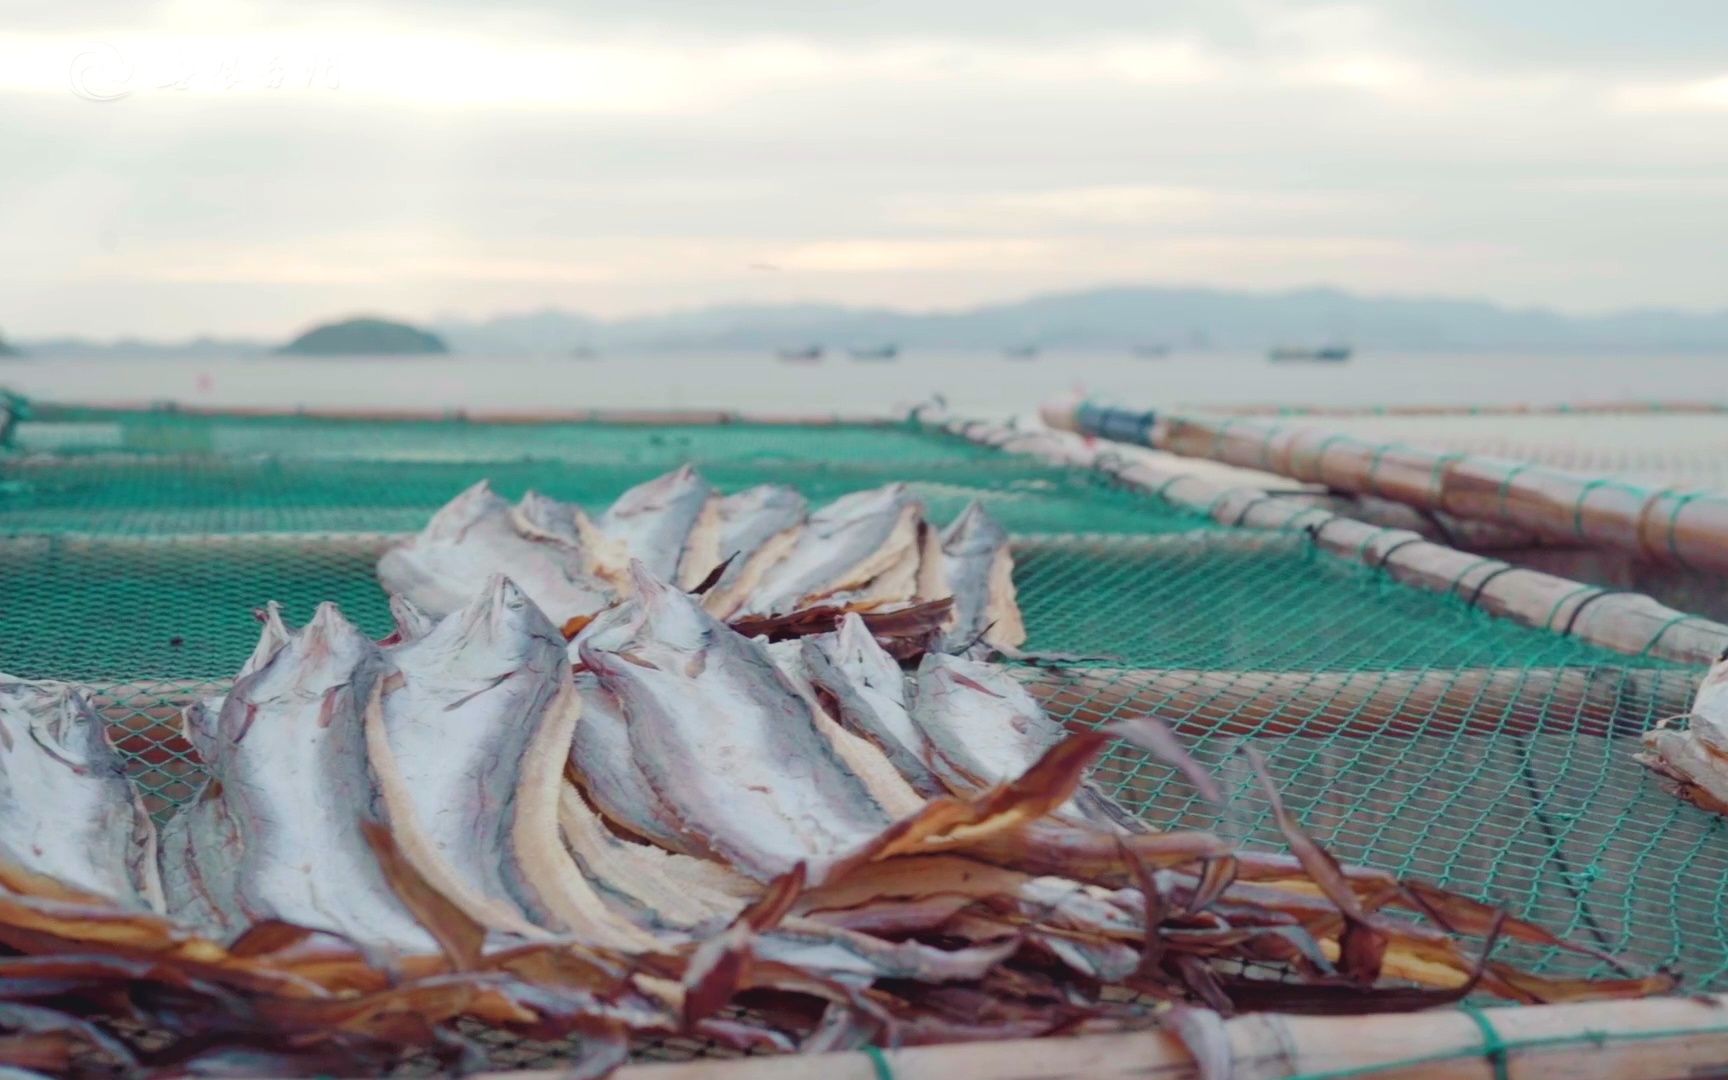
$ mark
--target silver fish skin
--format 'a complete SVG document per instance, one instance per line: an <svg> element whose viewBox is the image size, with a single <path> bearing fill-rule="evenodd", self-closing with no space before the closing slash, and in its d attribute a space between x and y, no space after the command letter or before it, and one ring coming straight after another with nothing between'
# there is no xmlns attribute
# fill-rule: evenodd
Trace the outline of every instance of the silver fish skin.
<svg viewBox="0 0 1728 1080"><path fill-rule="evenodd" d="M821 602L841 603L850 600L878 602L911 598L915 590L918 555L918 530L924 508L902 483L846 495L811 515L790 553L771 568L739 609L742 613L764 615L783 614ZM886 589L871 589L879 579L887 579Z"/></svg>
<svg viewBox="0 0 1728 1080"><path fill-rule="evenodd" d="M633 488L621 495L597 522L601 531L626 549L630 557L641 560L655 576L689 587L700 581L719 561L714 554L718 500L711 486L688 464L671 472ZM692 551L690 559L685 558L687 544L700 526L709 535L698 551Z"/></svg>
<svg viewBox="0 0 1728 1080"><path fill-rule="evenodd" d="M858 847L889 825L889 818L816 729L811 703L786 680L762 643L741 636L707 614L691 597L654 576L639 562L631 567L639 606L631 637L612 649L582 646L581 660L623 707L635 759L647 781L684 828L739 871L766 881L804 861L817 881L834 858Z"/></svg>
<svg viewBox="0 0 1728 1080"><path fill-rule="evenodd" d="M917 672L911 718L935 751L929 761L936 774L957 793L975 792L1018 778L1065 735L1062 727L1045 713L1036 700L1000 666L938 653L927 653ZM1110 828L1132 828L1133 818L1087 783L1057 813L1070 819Z"/></svg>
<svg viewBox="0 0 1728 1080"><path fill-rule="evenodd" d="M875 801L891 818L899 819L915 813L928 801L912 788L879 747L868 739L844 726L836 717L830 703L824 700L812 681L804 657L801 640L789 640L765 644L769 655L788 682L809 704L812 721L819 735L827 742L844 766L859 779Z"/></svg>
<svg viewBox="0 0 1728 1080"><path fill-rule="evenodd" d="M805 667L812 684L833 697L841 724L873 743L919 795L929 798L950 793L928 763L934 752L927 738L912 721L906 702L906 679L897 662L883 650L858 614L848 612L835 633L807 637L800 643Z"/></svg>
<svg viewBox="0 0 1728 1080"><path fill-rule="evenodd" d="M461 493L433 516L424 530L414 538L385 552L378 563L378 579L388 592L405 597L429 617L441 618L463 608L494 574L506 574L556 623L595 613L612 601L612 588L594 572L594 555L579 539L578 522L568 519L575 510L531 493L514 507L481 482Z"/></svg>
<svg viewBox="0 0 1728 1080"><path fill-rule="evenodd" d="M1013 564L1008 535L976 500L940 535L938 560L927 559L920 571L920 599L952 598L954 603L945 634L945 647L949 652L984 645L1011 650L1025 643L1027 636L1012 577Z"/></svg>
<svg viewBox="0 0 1728 1080"><path fill-rule="evenodd" d="M515 853L513 834L527 749L568 677L564 638L514 583L499 574L464 608L408 642L386 650L389 665L378 700L365 714L368 756L379 791L378 808L403 853L429 883L478 922L492 930L524 936L541 934L518 903L512 882Z"/></svg>
<svg viewBox="0 0 1728 1080"><path fill-rule="evenodd" d="M272 610L259 649L275 648L264 660L257 653L213 716L196 709L188 715L189 734L204 752L211 779L197 801L170 821L163 835L163 875L169 914L216 936L235 935L259 920L277 919L346 936L367 948L400 953L435 952L436 944L396 899L359 827L376 793L367 765L361 711L371 699L385 665L379 648L343 618L334 605L325 603L302 630L289 633Z"/></svg>
<svg viewBox="0 0 1728 1080"><path fill-rule="evenodd" d="M676 820L651 787L633 757L629 732L621 706L590 671L577 673L574 684L582 702L581 718L577 725L570 760L582 788L594 805L615 825L671 851L692 854L702 854L690 838L683 835Z"/></svg>
<svg viewBox="0 0 1728 1080"><path fill-rule="evenodd" d="M724 573L704 597L704 607L721 619L734 613L772 567L792 552L808 512L808 501L793 488L765 483L720 499L717 554L720 560L731 559Z"/></svg>
<svg viewBox="0 0 1728 1080"><path fill-rule="evenodd" d="M163 900L156 864L156 832L107 735L106 724L80 693L65 684L23 680L0 674L0 860L78 890L104 897L128 908L161 911Z"/></svg>

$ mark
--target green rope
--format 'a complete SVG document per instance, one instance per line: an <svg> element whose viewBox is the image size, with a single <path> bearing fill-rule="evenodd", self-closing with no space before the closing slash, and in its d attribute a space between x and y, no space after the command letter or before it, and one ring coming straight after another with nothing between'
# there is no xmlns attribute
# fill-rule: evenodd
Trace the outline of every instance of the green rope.
<svg viewBox="0 0 1728 1080"><path fill-rule="evenodd" d="M1603 591L1598 587L1591 585L1582 585L1577 588L1569 591L1557 601L1543 621L1542 625L1545 629L1554 630L1553 620L1568 601L1581 594L1594 591L1599 592Z"/></svg>
<svg viewBox="0 0 1728 1080"><path fill-rule="evenodd" d="M1459 452L1437 454L1431 471L1430 482L1431 494L1437 506L1443 505L1444 487L1444 473L1449 466L1470 456Z"/></svg>
<svg viewBox="0 0 1728 1080"><path fill-rule="evenodd" d="M1511 484L1519 474L1533 467L1531 463L1520 463L1510 468L1505 474L1498 488L1496 508L1496 517L1503 521L1507 518L1506 504Z"/></svg>
<svg viewBox="0 0 1728 1080"><path fill-rule="evenodd" d="M1317 476L1324 476L1324 457L1334 442L1351 440L1351 436L1344 434L1334 434L1323 440L1316 448L1313 454L1312 459Z"/></svg>
<svg viewBox="0 0 1728 1080"><path fill-rule="evenodd" d="M1493 1067L1495 1080L1509 1080L1508 1045L1482 1011L1474 1005L1464 1003L1459 1006L1460 1010L1476 1024L1483 1036L1482 1054Z"/></svg>
<svg viewBox="0 0 1728 1080"><path fill-rule="evenodd" d="M1680 614L1668 620L1658 629L1638 655L1641 657L1648 656L1669 630L1675 626L1685 622L1694 620L1695 616L1684 614Z"/></svg>
<svg viewBox="0 0 1728 1080"><path fill-rule="evenodd" d="M871 1061L876 1080L895 1080L895 1074L884 1052L873 1044L863 1046L862 1051Z"/></svg>

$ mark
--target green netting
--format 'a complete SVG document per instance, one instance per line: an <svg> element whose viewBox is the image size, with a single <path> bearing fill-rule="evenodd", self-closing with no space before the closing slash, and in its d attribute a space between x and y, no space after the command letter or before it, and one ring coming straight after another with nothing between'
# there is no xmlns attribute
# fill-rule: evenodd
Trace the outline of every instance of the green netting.
<svg viewBox="0 0 1728 1080"><path fill-rule="evenodd" d="M1682 971L1693 988L1728 989L1728 930L1720 915L1728 857L1721 821L1667 795L1632 759L1638 733L1677 710L1698 672L1492 619L1457 598L1417 591L1291 537L1229 529L1098 480L904 425L850 426L395 423L35 409L0 463L0 671L87 683L127 734L123 746L158 813L190 794L195 762L168 726L181 702L217 690L253 647L255 607L277 599L297 621L329 599L374 634L388 629L386 601L371 572L379 550L469 483L487 477L511 497L530 486L597 509L630 485L689 460L724 490L766 481L794 483L815 501L896 479L911 482L940 521L977 496L1016 534L1018 588L1035 649L1096 657L1048 674L1033 672L1057 713L1079 724L1148 711L1177 724L1234 795L1223 813L1202 807L1168 770L1120 748L1100 765L1099 779L1153 822L1215 826L1251 845L1283 848L1236 752L1246 744L1264 752L1291 805L1340 857L1479 894L1581 940ZM1546 971L1591 971L1592 962L1529 951L1515 957Z"/></svg>

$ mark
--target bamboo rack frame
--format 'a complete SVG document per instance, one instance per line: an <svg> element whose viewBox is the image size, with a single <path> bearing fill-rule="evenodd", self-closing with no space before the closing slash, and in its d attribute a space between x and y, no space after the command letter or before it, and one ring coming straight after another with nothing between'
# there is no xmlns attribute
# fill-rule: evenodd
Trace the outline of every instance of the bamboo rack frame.
<svg viewBox="0 0 1728 1080"><path fill-rule="evenodd" d="M1609 477L1594 477L1526 463L1373 441L1304 426L1291 427L1254 418L1204 419L1054 402L1041 410L1046 423L1071 432L1132 442L1169 452L1272 473L1339 491L1379 496L1412 506L1526 530L1549 541L1618 548L1647 559L1714 573L1728 572L1728 494L1648 487Z"/></svg>
<svg viewBox="0 0 1728 1080"><path fill-rule="evenodd" d="M1413 531L1377 527L1248 486L1229 485L1164 465L1130 459L1103 446L1089 445L1060 430L1020 430L989 421L933 420L931 424L961 438L1065 466L1093 469L1124 485L1196 511L1226 525L1306 536L1315 546L1337 556L1380 569L1401 583L1456 597L1490 614L1576 637L1617 652L1706 666L1728 652L1728 626L1671 609L1646 596L1599 588L1433 543ZM1131 437L1141 421L1113 426L1104 437L1146 444Z"/></svg>
<svg viewBox="0 0 1728 1080"><path fill-rule="evenodd" d="M1401 416L1416 417L1616 415L1655 415L1668 414L1713 415L1728 413L1728 402L1686 401L1614 401L1610 400L1567 403L1532 403L1469 405L1419 405L1401 404L1354 406L1304 405L1217 405L1195 406L1194 411L1210 414L1301 417L1310 416L1346 417Z"/></svg>
<svg viewBox="0 0 1728 1080"><path fill-rule="evenodd" d="M451 409L310 407L228 406L176 402L121 400L70 404L44 402L40 408L51 413L56 409L137 414L150 417L259 418L386 422L462 422L496 424L593 423L624 425L665 425L696 426L738 424L786 426L890 426L904 421L875 414L808 413L804 414L712 409L525 409L476 408Z"/></svg>
<svg viewBox="0 0 1728 1080"><path fill-rule="evenodd" d="M924 1046L880 1052L880 1060L863 1052L632 1065L617 1071L616 1080L914 1080L1340 1080L1365 1076L1408 1080L1541 1080L1559 1076L1583 1080L1660 1080L1723 1075L1728 1069L1728 996L1717 995L1505 1008L1486 1011L1436 1010L1421 1013L1320 1018L1262 1012L1226 1020L1204 1010L1188 1010L1183 1027L1213 1049L1203 1064L1175 1032L1158 1029L1125 1034ZM568 1074L554 1070L488 1074L485 1080L551 1080Z"/></svg>

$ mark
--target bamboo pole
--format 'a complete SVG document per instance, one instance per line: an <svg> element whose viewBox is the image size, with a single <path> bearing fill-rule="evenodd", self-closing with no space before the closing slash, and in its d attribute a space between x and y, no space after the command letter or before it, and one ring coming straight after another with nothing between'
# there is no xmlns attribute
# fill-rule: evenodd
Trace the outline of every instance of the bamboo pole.
<svg viewBox="0 0 1728 1080"><path fill-rule="evenodd" d="M1203 1062L1173 1030L1157 1029L1133 1033L924 1046L881 1052L881 1062L863 1052L630 1065L614 1074L617 1080L878 1080L1123 1080L1134 1078L1168 1080L1341 1080L1351 1076L1392 1080L1545 1080L1561 1076L1581 1080L1665 1080L1728 1074L1728 995L1694 996L1504 1008L1486 1011L1432 1010L1416 1014L1323 1017L1262 1013L1225 1020L1202 1010L1189 1010L1183 1026L1193 1042L1208 1048ZM567 1074L551 1070L488 1074L488 1080L550 1080Z"/></svg>
<svg viewBox="0 0 1728 1080"><path fill-rule="evenodd" d="M1062 404L1047 406L1042 415L1054 426L1079 433L1130 440L1173 453L1257 469L1351 493L1376 495L1414 506L1523 529L1552 541L1615 547L1648 559L1713 572L1728 572L1728 494L1655 489L1609 477L1595 477L1499 459L1371 441L1316 429L1241 418L1211 420Z"/></svg>
<svg viewBox="0 0 1728 1080"><path fill-rule="evenodd" d="M1253 416L1317 416L1340 417L1404 416L1415 417L1623 415L1655 415L1670 414L1711 415L1728 413L1728 402L1696 401L1619 401L1610 400L1567 403L1536 403L1492 404L1464 406L1443 404L1423 405L1398 404L1384 405L1280 405L1264 404L1195 406L1193 411L1214 414Z"/></svg>
<svg viewBox="0 0 1728 1080"><path fill-rule="evenodd" d="M1394 580L1430 591L1455 596L1491 614L1576 637L1615 651L1701 665L1711 664L1728 649L1728 626L1675 611L1646 596L1602 589L1432 543L1413 532L1375 527L1317 507L1301 507L1257 488L1233 486L1110 451L1107 446L1090 445L1058 430L1020 430L989 422L947 419L937 422L943 430L971 441L1066 466L1095 469L1126 485L1206 515L1225 525L1307 536L1314 545L1334 555L1385 570ZM1132 436L1142 422L1123 420L1110 425L1105 437Z"/></svg>
<svg viewBox="0 0 1728 1080"><path fill-rule="evenodd" d="M872 414L808 413L760 413L746 410L702 409L516 409L487 408L435 409L324 406L303 408L271 406L216 406L177 402L113 401L71 404L49 402L36 406L37 418L52 423L54 410L124 413L143 416L257 419L305 419L372 422L461 422L499 424L592 423L627 425L662 425L695 426L742 424L797 426L886 426L901 423L901 419Z"/></svg>

